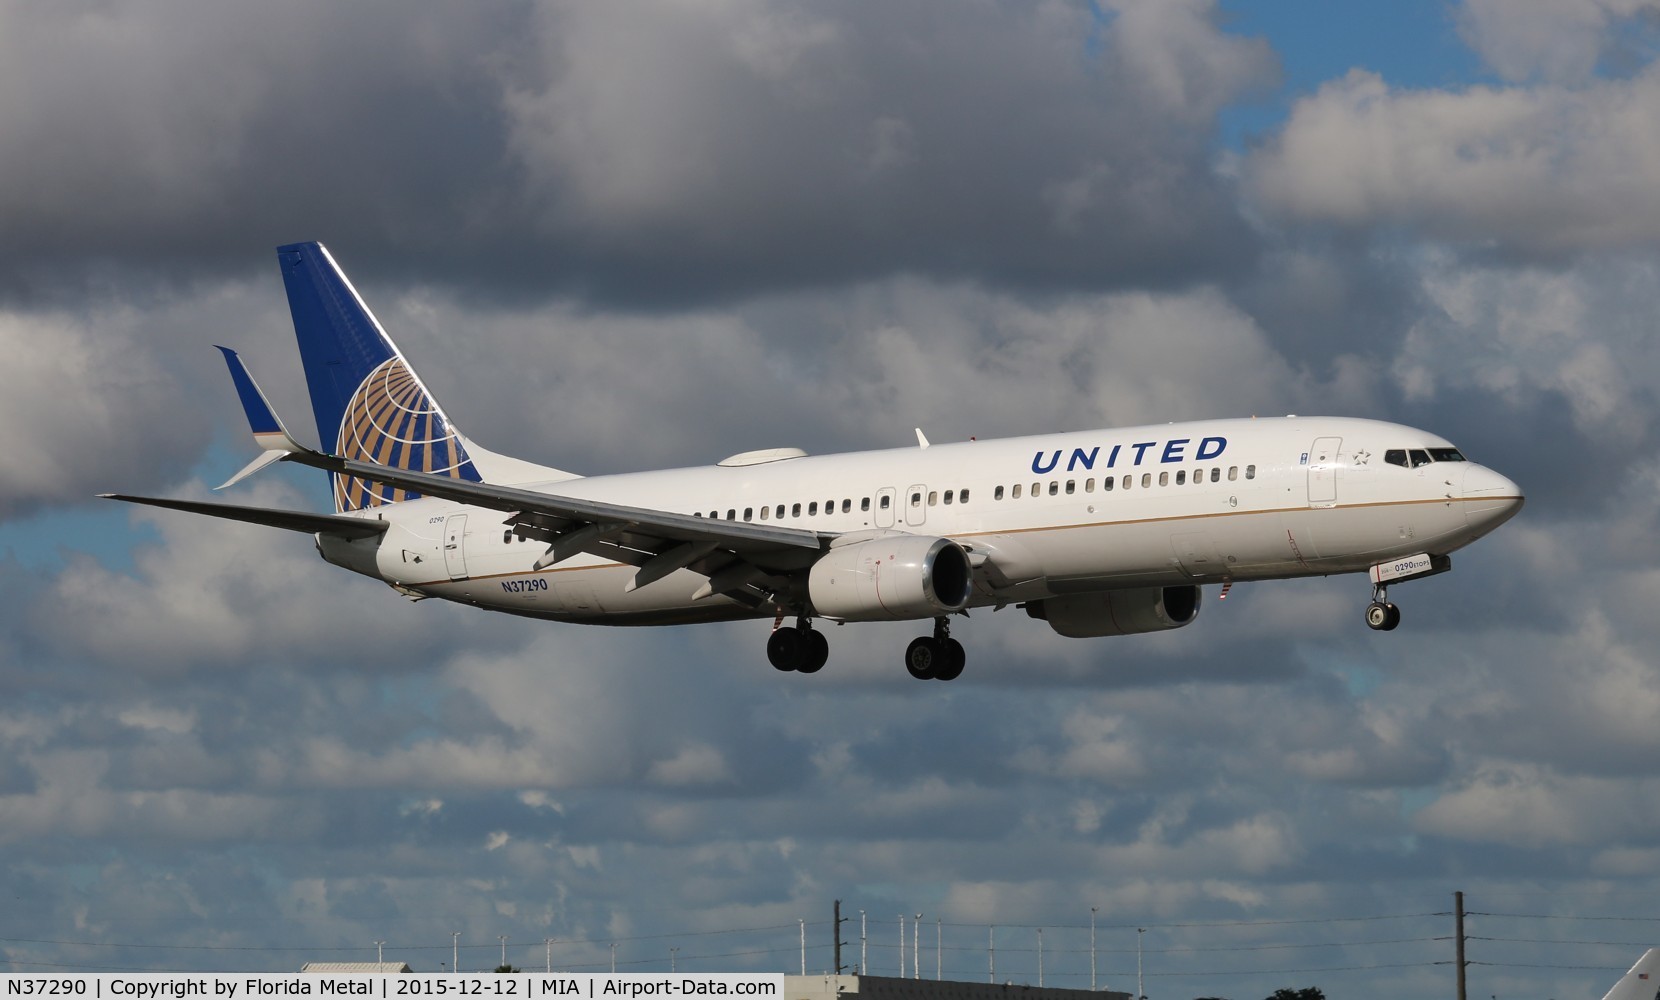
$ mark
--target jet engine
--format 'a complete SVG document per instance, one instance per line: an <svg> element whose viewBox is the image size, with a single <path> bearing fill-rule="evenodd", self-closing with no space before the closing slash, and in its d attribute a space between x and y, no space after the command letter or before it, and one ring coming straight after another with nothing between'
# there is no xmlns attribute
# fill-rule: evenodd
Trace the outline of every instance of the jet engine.
<svg viewBox="0 0 1660 1000"><path fill-rule="evenodd" d="M846 621L907 620L936 617L962 611L972 595L972 567L965 549L949 539L896 532L835 545L811 567L808 584L809 599L818 615Z"/></svg>
<svg viewBox="0 0 1660 1000"><path fill-rule="evenodd" d="M1201 589L1193 584L1167 587L1142 588L1069 595L1030 602L1025 606L1029 616L1046 621L1057 634L1074 638L1084 638L1127 635L1175 629L1188 625L1198 616L1201 598Z"/></svg>

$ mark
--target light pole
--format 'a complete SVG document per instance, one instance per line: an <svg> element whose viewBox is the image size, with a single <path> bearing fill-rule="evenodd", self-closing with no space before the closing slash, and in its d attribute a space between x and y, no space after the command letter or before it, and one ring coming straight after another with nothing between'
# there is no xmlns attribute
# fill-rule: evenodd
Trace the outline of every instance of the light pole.
<svg viewBox="0 0 1660 1000"><path fill-rule="evenodd" d="M544 939L546 954L546 972L551 974L551 944L557 939L549 938Z"/></svg>
<svg viewBox="0 0 1660 1000"><path fill-rule="evenodd" d="M383 946L385 942L382 940L378 940L374 942L377 948L377 964L383 964Z"/></svg>
<svg viewBox="0 0 1660 1000"><path fill-rule="evenodd" d="M988 982L995 985L995 926L991 924L988 928L988 960L989 964L988 975Z"/></svg>
<svg viewBox="0 0 1660 1000"><path fill-rule="evenodd" d="M1042 988L1044 984L1043 943L1043 930L1040 926L1037 930L1037 951L1038 969L1039 987Z"/></svg>
<svg viewBox="0 0 1660 1000"><path fill-rule="evenodd" d="M904 925L905 915L902 913L898 915L899 935L899 966L900 978L904 978L905 966L905 944Z"/></svg>
<svg viewBox="0 0 1660 1000"><path fill-rule="evenodd" d="M460 932L452 932L452 972L459 972L458 953L458 942Z"/></svg>
<svg viewBox="0 0 1660 1000"><path fill-rule="evenodd" d="M1142 957L1142 936L1145 932L1144 928L1137 927L1137 990L1138 1000L1145 1000Z"/></svg>
<svg viewBox="0 0 1660 1000"><path fill-rule="evenodd" d="M936 917L936 981L942 981L942 917Z"/></svg>
<svg viewBox="0 0 1660 1000"><path fill-rule="evenodd" d="M616 955L617 943L613 941L610 945L611 958L610 962L611 968L611 974L615 975L616 969Z"/></svg>
<svg viewBox="0 0 1660 1000"><path fill-rule="evenodd" d="M800 975L806 976L805 948L805 938L804 919L797 918L800 926Z"/></svg>
<svg viewBox="0 0 1660 1000"><path fill-rule="evenodd" d="M920 955L919 932L921 913L916 913L913 923L913 979L920 979L920 972L919 963Z"/></svg>
<svg viewBox="0 0 1660 1000"><path fill-rule="evenodd" d="M672 947L669 949L671 961L671 974L677 971L676 957L679 947Z"/></svg>
<svg viewBox="0 0 1660 1000"><path fill-rule="evenodd" d="M1091 973L1090 988L1093 992L1097 989L1096 970L1096 919L1097 907L1092 906L1090 910L1091 914L1090 937L1090 957Z"/></svg>
<svg viewBox="0 0 1660 1000"><path fill-rule="evenodd" d="M507 962L505 954L505 945L508 938L507 935L498 935L501 945L501 959L500 966L505 970L507 967Z"/></svg>
<svg viewBox="0 0 1660 1000"><path fill-rule="evenodd" d="M861 923L861 950L860 975L868 975L867 946L867 938L866 911L862 909L860 911Z"/></svg>

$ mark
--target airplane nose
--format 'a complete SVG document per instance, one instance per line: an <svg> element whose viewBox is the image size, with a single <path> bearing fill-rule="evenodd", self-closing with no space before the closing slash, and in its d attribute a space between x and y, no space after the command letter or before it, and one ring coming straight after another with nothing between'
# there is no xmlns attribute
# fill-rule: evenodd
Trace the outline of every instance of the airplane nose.
<svg viewBox="0 0 1660 1000"><path fill-rule="evenodd" d="M1465 471L1462 489L1466 501L1464 505L1467 521L1470 527L1488 531L1510 519L1521 509L1525 501L1522 489L1514 481L1484 466L1472 464Z"/></svg>

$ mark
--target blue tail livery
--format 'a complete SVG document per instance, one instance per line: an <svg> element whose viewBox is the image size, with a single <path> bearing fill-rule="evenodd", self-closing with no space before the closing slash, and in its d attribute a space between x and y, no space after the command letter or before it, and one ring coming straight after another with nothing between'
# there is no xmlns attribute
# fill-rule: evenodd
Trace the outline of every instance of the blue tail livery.
<svg viewBox="0 0 1660 1000"><path fill-rule="evenodd" d="M390 468L426 472L472 482L483 481L465 442L322 244L311 242L280 246L278 255L319 434L319 441L337 456ZM336 511L346 512L414 498L420 494L383 484L331 473Z"/></svg>

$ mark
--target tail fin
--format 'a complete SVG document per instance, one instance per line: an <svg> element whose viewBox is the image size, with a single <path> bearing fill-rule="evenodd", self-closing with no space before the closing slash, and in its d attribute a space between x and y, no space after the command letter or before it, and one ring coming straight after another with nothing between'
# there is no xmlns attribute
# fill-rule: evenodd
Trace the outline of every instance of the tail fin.
<svg viewBox="0 0 1660 1000"><path fill-rule="evenodd" d="M279 246L278 254L322 447L341 457L392 467L436 473L474 482L483 481L465 442L321 243L312 242ZM415 494L380 484L332 474L336 511L345 512L413 498Z"/></svg>
<svg viewBox="0 0 1660 1000"><path fill-rule="evenodd" d="M1630 970L1605 996L1602 1000L1660 1000L1660 949L1649 949Z"/></svg>

